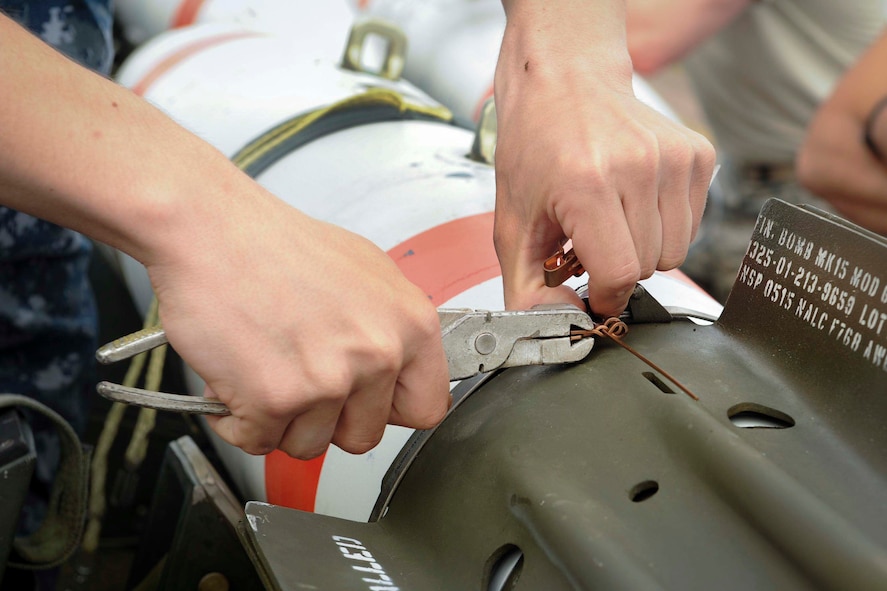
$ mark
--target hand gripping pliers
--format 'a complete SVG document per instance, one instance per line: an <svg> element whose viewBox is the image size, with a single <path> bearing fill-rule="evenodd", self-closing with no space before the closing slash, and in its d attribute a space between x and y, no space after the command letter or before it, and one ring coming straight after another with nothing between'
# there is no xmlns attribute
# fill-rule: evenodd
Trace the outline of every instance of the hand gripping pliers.
<svg viewBox="0 0 887 591"><path fill-rule="evenodd" d="M590 353L595 340L588 334L595 324L588 314L571 305L541 305L525 311L491 311L467 309L438 309L443 344L448 362L450 381L459 380L502 368L535 365L561 364L580 361ZM179 395L128 387L106 381L98 384L97 391L110 400L158 409L197 414L226 415L231 413L223 402L198 396ZM168 343L163 327L158 326L139 331L116 340L100 348L95 356L100 363L107 364L126 359Z"/></svg>

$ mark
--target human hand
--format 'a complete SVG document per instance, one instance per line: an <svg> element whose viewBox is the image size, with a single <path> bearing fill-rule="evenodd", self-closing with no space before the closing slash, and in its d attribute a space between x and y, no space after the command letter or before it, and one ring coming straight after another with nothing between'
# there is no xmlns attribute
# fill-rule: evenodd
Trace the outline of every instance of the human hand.
<svg viewBox="0 0 887 591"><path fill-rule="evenodd" d="M874 126L869 135L876 149L872 150L861 138L869 105L857 105L857 97L840 94L834 99L824 102L811 121L797 156L796 171L799 183L812 193L827 200L836 211L849 220L875 232L887 235L887 163L877 158L878 138ZM887 123L883 128L883 144L887 150Z"/></svg>
<svg viewBox="0 0 887 591"><path fill-rule="evenodd" d="M441 420L450 403L448 373L436 309L381 250L357 235L310 218L282 202L238 169L225 155L128 90L75 64L0 14L0 104L0 153L0 203L72 228L124 252L145 265L159 301L160 318L170 343L208 385L208 395L224 402L233 414L208 421L223 439L256 455L278 448L303 460L323 453L331 441L348 452L365 452L379 442L386 422L425 429ZM46 93L48 80L58 87Z"/></svg>
<svg viewBox="0 0 887 591"><path fill-rule="evenodd" d="M843 75L828 98L821 103L808 125L805 136L797 154L796 169L799 182L813 193L828 200L837 211L850 220L870 230L887 235L887 86L882 75L887 61L887 32L884 32Z"/></svg>
<svg viewBox="0 0 887 591"><path fill-rule="evenodd" d="M618 314L626 306L636 281L650 276L656 269L665 270L681 265L700 222L715 160L712 145L702 136L670 120L637 100L631 92L631 67L625 53L624 35L612 43L591 44L582 24L590 17L597 27L605 18L580 3L557 3L561 10L576 9L573 13L555 18L556 8L551 4L542 12L533 12L534 2L514 3L528 12L510 13L495 81L498 128L496 155L497 192L495 241L505 284L505 299L507 308L526 308L541 302L580 302L572 289L564 286L554 289L545 287L542 266L564 238L571 238L574 250L587 272L589 304L596 313L606 316ZM607 25L619 28L618 18L614 17Z"/></svg>
<svg viewBox="0 0 887 591"><path fill-rule="evenodd" d="M429 429L441 419L449 406L449 381L436 310L423 293L402 275L393 262L371 242L333 225L311 219L267 194L242 195L246 208L236 205L215 219L237 220L223 228L201 228L187 255L147 265L160 305L161 319L169 340L182 357L207 383L206 396L222 400L232 412L228 417L206 417L211 427L226 441L256 455L279 448L295 458L308 459L323 453L331 441L349 453L365 453L380 441L386 423Z"/></svg>

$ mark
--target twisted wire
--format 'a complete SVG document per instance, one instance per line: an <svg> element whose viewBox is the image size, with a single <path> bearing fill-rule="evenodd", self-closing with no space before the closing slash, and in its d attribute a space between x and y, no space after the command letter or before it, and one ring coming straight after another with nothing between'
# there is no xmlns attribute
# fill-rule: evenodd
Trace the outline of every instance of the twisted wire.
<svg viewBox="0 0 887 591"><path fill-rule="evenodd" d="M597 324L593 329L574 329L571 333L571 337L575 340L590 337L603 337L608 338L631 353L670 381L694 400L700 400L697 396L667 372L627 344L620 338L628 333L628 326L617 317L611 317L606 319L603 323Z"/></svg>

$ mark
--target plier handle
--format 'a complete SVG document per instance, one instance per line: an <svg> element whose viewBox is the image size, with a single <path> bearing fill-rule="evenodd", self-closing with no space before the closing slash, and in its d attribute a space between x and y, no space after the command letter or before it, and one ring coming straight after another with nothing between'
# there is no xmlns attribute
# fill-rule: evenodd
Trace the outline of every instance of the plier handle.
<svg viewBox="0 0 887 591"><path fill-rule="evenodd" d="M579 361L589 354L595 339L585 335L595 325L589 315L572 305L541 305L525 311L492 311L468 309L438 309L443 344L448 362L450 380L460 380L497 369L521 366L559 364ZM97 384L97 391L109 400L164 410L199 414L226 415L231 413L223 401L197 396L179 395L140 389L104 381ZM95 355L103 365L126 359L168 343L163 327L155 326L130 334L101 347Z"/></svg>

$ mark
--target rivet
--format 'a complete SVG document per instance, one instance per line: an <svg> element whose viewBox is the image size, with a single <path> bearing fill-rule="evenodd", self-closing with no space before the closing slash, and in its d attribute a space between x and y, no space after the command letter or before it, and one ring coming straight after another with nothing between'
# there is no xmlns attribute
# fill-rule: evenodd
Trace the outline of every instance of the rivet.
<svg viewBox="0 0 887 591"><path fill-rule="evenodd" d="M477 352L483 355L487 355L493 352L497 345L497 338L491 333L485 332L477 336L475 340L475 347Z"/></svg>
<svg viewBox="0 0 887 591"><path fill-rule="evenodd" d="M222 573L216 572L210 572L202 577L198 584L197 591L229 591L230 587L228 580Z"/></svg>

